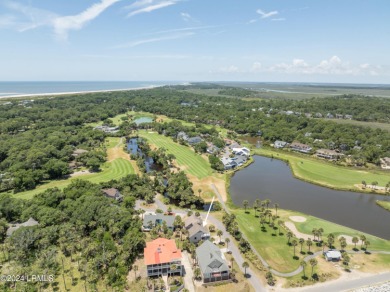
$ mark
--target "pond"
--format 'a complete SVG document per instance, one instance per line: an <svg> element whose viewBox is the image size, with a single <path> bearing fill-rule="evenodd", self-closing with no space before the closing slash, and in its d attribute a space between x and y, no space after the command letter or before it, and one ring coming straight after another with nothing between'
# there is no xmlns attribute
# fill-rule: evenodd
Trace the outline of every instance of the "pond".
<svg viewBox="0 0 390 292"><path fill-rule="evenodd" d="M138 144L140 138L132 138L128 140L127 145L128 152L134 155L138 155L142 157L144 157L145 155L139 147ZM146 172L148 173L152 171L161 171L163 167L161 165L154 163L154 162L153 158L149 157L146 156L145 158L145 162Z"/></svg>
<svg viewBox="0 0 390 292"><path fill-rule="evenodd" d="M243 200L248 200L252 205L255 199L270 199L274 203L278 203L281 208L298 211L318 217L323 219L386 239L390 239L390 212L376 205L375 200L385 200L390 201L390 198L385 196L334 190L308 183L300 180L293 177L292 173L287 163L279 160L258 156L254 156L254 162L244 169L239 171L232 177L230 191L232 200L237 206L242 206Z"/></svg>
<svg viewBox="0 0 390 292"><path fill-rule="evenodd" d="M135 125L136 124L139 125L143 123L149 123L153 122L153 119L150 117L140 117L134 120Z"/></svg>

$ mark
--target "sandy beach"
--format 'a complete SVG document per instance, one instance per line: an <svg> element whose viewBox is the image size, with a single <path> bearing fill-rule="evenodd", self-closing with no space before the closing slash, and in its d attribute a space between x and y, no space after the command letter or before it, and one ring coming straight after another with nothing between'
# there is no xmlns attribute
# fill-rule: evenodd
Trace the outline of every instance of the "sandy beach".
<svg viewBox="0 0 390 292"><path fill-rule="evenodd" d="M151 89L163 86L164 85L154 85L156 86L151 85L153 86L141 87L134 88L116 89L103 90L85 91L66 92L48 93L42 93L26 94L10 95L4 96L0 96L0 99L18 98L31 97L38 97L59 96L65 95L84 94L94 93L107 92L114 92L127 91L138 90Z"/></svg>

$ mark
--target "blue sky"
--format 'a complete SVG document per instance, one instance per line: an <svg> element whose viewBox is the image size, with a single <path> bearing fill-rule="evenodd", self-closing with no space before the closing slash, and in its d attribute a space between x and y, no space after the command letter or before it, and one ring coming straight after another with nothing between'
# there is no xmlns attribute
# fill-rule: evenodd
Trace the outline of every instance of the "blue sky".
<svg viewBox="0 0 390 292"><path fill-rule="evenodd" d="M123 80L238 81L390 83L390 4L388 0L365 1L359 0L293 0L107 0L0 0L0 80Z"/></svg>

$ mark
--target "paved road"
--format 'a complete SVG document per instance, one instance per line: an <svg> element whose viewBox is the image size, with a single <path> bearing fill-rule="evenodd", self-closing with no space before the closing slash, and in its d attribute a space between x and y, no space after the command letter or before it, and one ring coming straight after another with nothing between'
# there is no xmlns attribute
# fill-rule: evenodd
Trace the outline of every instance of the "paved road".
<svg viewBox="0 0 390 292"><path fill-rule="evenodd" d="M367 277L363 277L358 279L349 280L345 280L341 282L331 283L321 285L321 284L317 287L313 287L303 288L299 291L310 292L314 292L333 291L331 292L347 291L365 286L372 285L386 281L390 280L390 272L386 272L388 273L383 273Z"/></svg>

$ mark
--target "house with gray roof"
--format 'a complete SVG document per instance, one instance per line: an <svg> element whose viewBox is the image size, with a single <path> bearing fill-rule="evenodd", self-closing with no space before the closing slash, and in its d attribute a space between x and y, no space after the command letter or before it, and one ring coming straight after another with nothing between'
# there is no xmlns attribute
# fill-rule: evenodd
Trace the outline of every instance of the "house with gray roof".
<svg viewBox="0 0 390 292"><path fill-rule="evenodd" d="M201 218L197 217L194 215L192 215L185 220L185 227L188 231L188 238L191 243L197 243L202 240L206 240L210 238L210 233L209 235L208 231L203 225Z"/></svg>
<svg viewBox="0 0 390 292"><path fill-rule="evenodd" d="M182 131L177 134L177 139L181 140L179 139L181 139L185 141L187 141L189 138L187 134L184 132Z"/></svg>
<svg viewBox="0 0 390 292"><path fill-rule="evenodd" d="M278 140L274 142L274 148L280 149L286 147L288 143L284 141L280 141Z"/></svg>
<svg viewBox="0 0 390 292"><path fill-rule="evenodd" d="M230 279L229 267L223 255L220 250L216 245L209 241L206 241L196 249L196 255L198 264L202 274L202 278L204 283L216 282Z"/></svg>
<svg viewBox="0 0 390 292"><path fill-rule="evenodd" d="M173 229L174 225L175 216L170 215L166 215L158 213L156 214L148 214L144 215L143 223L142 227L143 231L149 231L154 227L158 225L162 225L164 221L169 229Z"/></svg>
<svg viewBox="0 0 390 292"><path fill-rule="evenodd" d="M199 143L203 141L202 140L200 137L196 136L197 137L192 137L187 140L187 141L190 145L194 145Z"/></svg>
<svg viewBox="0 0 390 292"><path fill-rule="evenodd" d="M14 232L21 227L30 227L35 226L39 224L40 223L32 218L29 218L26 222L19 224L10 224L11 226L7 229L6 234L7 236L11 236L13 233Z"/></svg>

